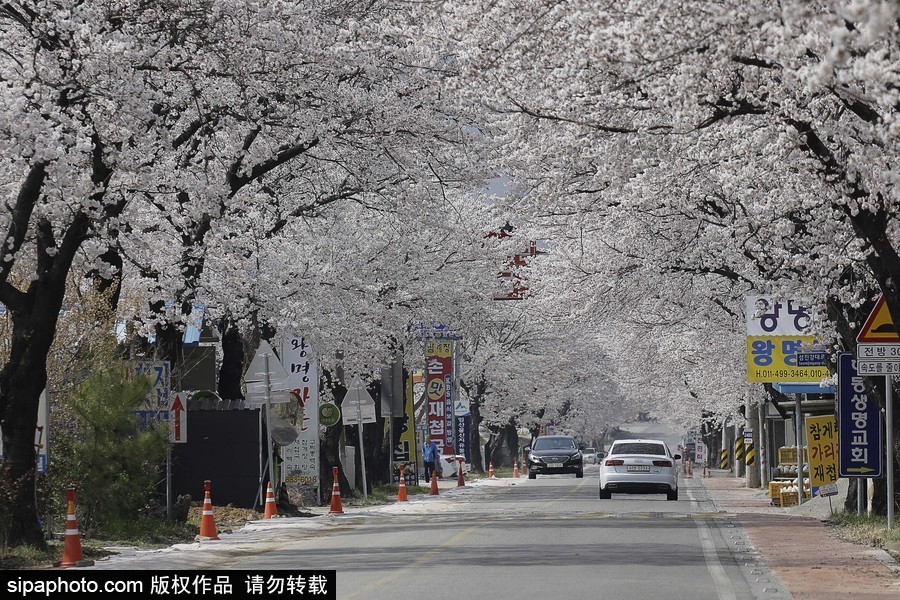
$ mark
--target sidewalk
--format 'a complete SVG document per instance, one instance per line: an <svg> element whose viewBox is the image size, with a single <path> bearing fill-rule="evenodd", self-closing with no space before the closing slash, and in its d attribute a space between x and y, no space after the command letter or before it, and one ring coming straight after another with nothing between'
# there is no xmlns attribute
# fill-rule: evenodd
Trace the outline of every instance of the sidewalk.
<svg viewBox="0 0 900 600"><path fill-rule="evenodd" d="M762 562L769 567L788 588L796 600L831 598L875 599L900 598L900 568L886 551L837 540L829 531L828 527L817 518L806 515L820 513L824 516L829 512L827 499L817 499L798 507L784 508L772 506L765 491L744 487L744 479L727 476L702 478L695 475L694 479L702 484L719 510L734 514L750 539ZM839 500L834 502L836 511L841 508Z"/></svg>

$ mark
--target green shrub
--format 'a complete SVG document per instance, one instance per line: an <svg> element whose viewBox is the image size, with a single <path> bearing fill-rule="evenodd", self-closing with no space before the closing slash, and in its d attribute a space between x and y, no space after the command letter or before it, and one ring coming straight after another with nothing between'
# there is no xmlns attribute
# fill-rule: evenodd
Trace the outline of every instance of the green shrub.
<svg viewBox="0 0 900 600"><path fill-rule="evenodd" d="M87 535L102 532L105 525L112 525L128 518L135 518L152 497L163 475L168 437L168 427L157 425L145 430L139 429L135 411L142 405L151 385L148 379L131 376L124 368L112 368L88 376L70 398L73 420L67 430L57 432L54 439L52 472L55 486L61 497L69 484L76 487L76 513L80 528Z"/></svg>

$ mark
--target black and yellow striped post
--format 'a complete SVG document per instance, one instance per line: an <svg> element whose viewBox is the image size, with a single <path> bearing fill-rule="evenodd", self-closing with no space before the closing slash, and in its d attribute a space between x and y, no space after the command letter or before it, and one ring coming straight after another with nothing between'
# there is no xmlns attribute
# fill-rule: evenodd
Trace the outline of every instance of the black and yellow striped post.
<svg viewBox="0 0 900 600"><path fill-rule="evenodd" d="M729 451L727 447L722 449L721 453L720 464L720 469L728 469L729 465Z"/></svg>
<svg viewBox="0 0 900 600"><path fill-rule="evenodd" d="M734 457L736 461L741 461L744 457L744 441L743 437L739 435L735 438L734 445Z"/></svg>
<svg viewBox="0 0 900 600"><path fill-rule="evenodd" d="M756 459L756 452L755 447L752 440L747 440L745 448L745 463L748 467L755 465Z"/></svg>

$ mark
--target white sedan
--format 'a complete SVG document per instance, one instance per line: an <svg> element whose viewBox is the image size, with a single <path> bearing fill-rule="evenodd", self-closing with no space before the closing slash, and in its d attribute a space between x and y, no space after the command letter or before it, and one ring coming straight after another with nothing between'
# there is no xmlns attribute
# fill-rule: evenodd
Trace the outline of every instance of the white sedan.
<svg viewBox="0 0 900 600"><path fill-rule="evenodd" d="M639 439L623 439L614 442L605 458L601 461L599 497L603 499L610 499L612 493L665 493L670 501L678 500L678 474L675 461L681 458L678 454L672 455L665 443L659 440Z"/></svg>

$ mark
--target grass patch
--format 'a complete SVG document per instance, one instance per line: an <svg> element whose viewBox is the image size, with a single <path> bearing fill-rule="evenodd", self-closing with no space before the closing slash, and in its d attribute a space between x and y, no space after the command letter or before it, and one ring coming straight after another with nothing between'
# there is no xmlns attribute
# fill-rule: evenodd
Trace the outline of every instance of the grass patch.
<svg viewBox="0 0 900 600"><path fill-rule="evenodd" d="M44 567L52 566L54 562L60 560L62 549L62 544L50 541L46 550L28 546L4 548L0 551L0 569L6 570L15 569L22 569Z"/></svg>
<svg viewBox="0 0 900 600"><path fill-rule="evenodd" d="M368 495L368 499L364 498L361 492L354 492L354 496L350 498L342 498L342 503L351 506L372 506L396 503L400 487L396 484L385 484L387 485L375 486ZM407 496L411 497L430 493L430 488L421 486L406 486Z"/></svg>
<svg viewBox="0 0 900 600"><path fill-rule="evenodd" d="M81 540L83 556L87 560L96 560L118 553L109 547L122 546L149 549L169 546L173 544L192 540L198 531L197 527L149 517L137 517L133 519L114 520L103 525L103 529L95 532L90 537L82 536ZM64 542L64 531L59 531L48 541L46 550L28 546L14 547L0 549L0 570L17 569L50 568L59 563L62 557ZM61 518L58 522L65 526L65 520Z"/></svg>
<svg viewBox="0 0 900 600"><path fill-rule="evenodd" d="M834 527L834 533L840 539L854 543L884 548L887 543L900 543L900 530L896 529L891 530L887 529L887 517L880 516L859 515L853 512L842 511L836 513L825 521Z"/></svg>

